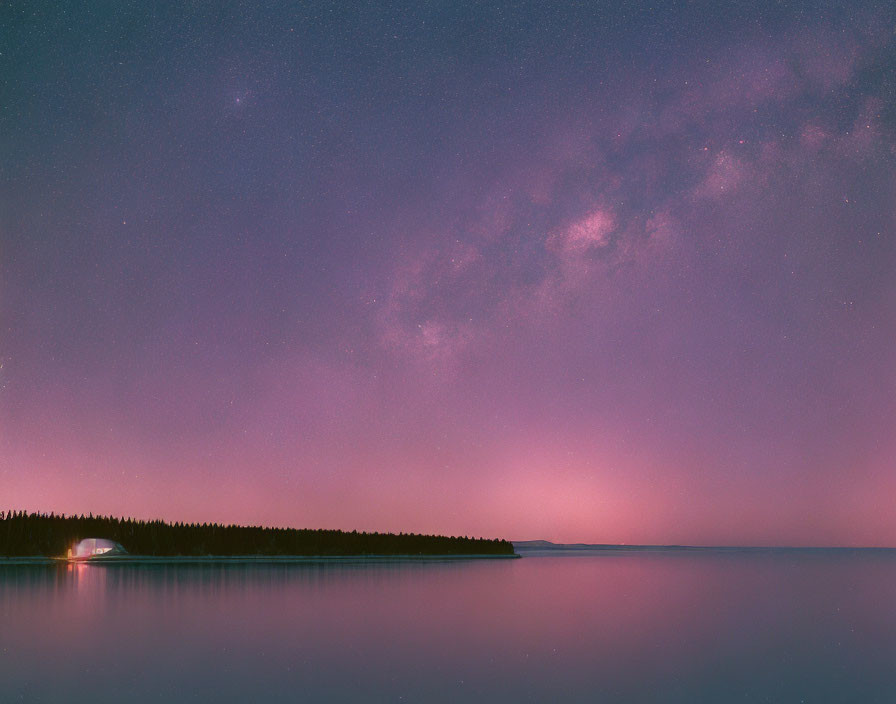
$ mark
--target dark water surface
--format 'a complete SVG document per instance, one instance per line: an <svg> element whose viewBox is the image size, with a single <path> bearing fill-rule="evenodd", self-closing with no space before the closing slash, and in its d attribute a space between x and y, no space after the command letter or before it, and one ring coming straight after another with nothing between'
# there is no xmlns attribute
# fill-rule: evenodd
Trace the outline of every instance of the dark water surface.
<svg viewBox="0 0 896 704"><path fill-rule="evenodd" d="M879 553L645 554L624 553L525 557L518 560L340 565L0 567L0 702L345 702L896 702L896 555Z"/></svg>

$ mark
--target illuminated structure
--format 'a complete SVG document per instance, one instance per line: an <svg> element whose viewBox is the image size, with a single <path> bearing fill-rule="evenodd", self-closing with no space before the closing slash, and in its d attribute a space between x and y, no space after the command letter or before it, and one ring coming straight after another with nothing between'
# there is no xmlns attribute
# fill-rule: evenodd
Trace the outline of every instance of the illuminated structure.
<svg viewBox="0 0 896 704"><path fill-rule="evenodd" d="M88 538L82 540L69 549L67 557L73 560L84 560L100 556L109 556L124 555L128 552L118 543L110 540L99 538Z"/></svg>

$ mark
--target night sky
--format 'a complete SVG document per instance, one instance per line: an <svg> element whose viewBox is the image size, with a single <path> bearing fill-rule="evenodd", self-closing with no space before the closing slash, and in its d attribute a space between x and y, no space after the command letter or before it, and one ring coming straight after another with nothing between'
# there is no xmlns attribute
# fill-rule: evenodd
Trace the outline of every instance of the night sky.
<svg viewBox="0 0 896 704"><path fill-rule="evenodd" d="M896 545L896 10L887 2L592 2L242 3L62 2L3 2L0 19L0 508L205 521L595 542L787 545Z"/></svg>

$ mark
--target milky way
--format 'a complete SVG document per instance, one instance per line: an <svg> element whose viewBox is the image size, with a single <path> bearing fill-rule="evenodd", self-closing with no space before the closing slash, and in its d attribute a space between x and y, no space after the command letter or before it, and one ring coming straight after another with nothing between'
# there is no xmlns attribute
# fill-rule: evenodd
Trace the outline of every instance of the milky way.
<svg viewBox="0 0 896 704"><path fill-rule="evenodd" d="M0 499L3 508L368 530L395 530L595 542L896 545L896 40L890 3L618 3L226 3L193 6L4 3L0 13Z"/></svg>

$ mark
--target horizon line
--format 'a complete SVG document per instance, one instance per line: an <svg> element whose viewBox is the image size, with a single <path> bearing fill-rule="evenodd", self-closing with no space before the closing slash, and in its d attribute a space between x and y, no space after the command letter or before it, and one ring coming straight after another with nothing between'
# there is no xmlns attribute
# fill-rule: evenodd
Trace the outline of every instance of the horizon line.
<svg viewBox="0 0 896 704"><path fill-rule="evenodd" d="M589 549L611 549L622 550L626 549L709 550L896 550L896 546L873 546L863 545L859 546L839 545L695 545L671 543L667 544L594 543L559 543L540 539L532 540L514 540L509 540L514 546L537 543L555 548ZM528 547L538 547L536 544Z"/></svg>

